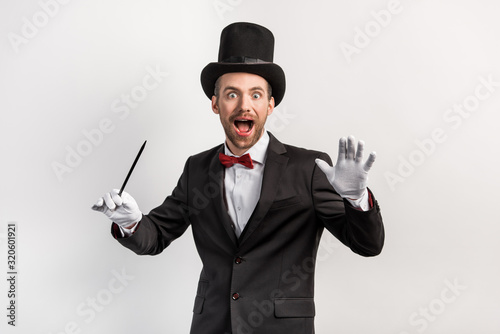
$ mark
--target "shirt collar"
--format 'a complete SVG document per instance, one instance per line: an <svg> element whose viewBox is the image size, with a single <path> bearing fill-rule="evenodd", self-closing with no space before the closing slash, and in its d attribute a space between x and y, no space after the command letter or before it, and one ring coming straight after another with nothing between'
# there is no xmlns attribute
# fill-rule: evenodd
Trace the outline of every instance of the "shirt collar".
<svg viewBox="0 0 500 334"><path fill-rule="evenodd" d="M270 139L269 135L264 128L264 133L257 143L243 154L250 154L252 160L259 163L264 164L266 158L268 145L269 145ZM231 156L236 156L231 152L227 146L225 141L224 148L225 154Z"/></svg>

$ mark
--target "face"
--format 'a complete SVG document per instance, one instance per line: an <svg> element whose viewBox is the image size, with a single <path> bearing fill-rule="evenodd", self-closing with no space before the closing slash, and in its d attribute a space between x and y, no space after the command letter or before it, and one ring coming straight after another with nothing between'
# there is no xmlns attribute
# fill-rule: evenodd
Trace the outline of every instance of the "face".
<svg viewBox="0 0 500 334"><path fill-rule="evenodd" d="M263 136L264 126L267 118L272 112L274 108L274 99L267 96L267 90L268 84L266 80L258 75L247 73L228 73L221 76L220 80L219 97L212 96L212 111L219 116L226 135L226 141L229 148L233 154L240 155L244 153L256 143Z"/></svg>

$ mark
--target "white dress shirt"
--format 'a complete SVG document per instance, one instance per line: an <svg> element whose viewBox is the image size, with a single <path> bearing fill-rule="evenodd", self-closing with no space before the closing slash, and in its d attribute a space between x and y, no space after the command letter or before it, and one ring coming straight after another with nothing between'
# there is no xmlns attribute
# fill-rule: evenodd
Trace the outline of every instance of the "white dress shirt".
<svg viewBox="0 0 500 334"><path fill-rule="evenodd" d="M252 159L254 167L253 170L237 163L225 170L224 185L228 213L232 220L234 229L237 236L240 236L255 208L259 200L262 186L262 182L267 150L269 142L269 136L266 130L263 135L255 145L244 153L249 154ZM236 156L229 149L225 143L225 154L231 156Z"/></svg>

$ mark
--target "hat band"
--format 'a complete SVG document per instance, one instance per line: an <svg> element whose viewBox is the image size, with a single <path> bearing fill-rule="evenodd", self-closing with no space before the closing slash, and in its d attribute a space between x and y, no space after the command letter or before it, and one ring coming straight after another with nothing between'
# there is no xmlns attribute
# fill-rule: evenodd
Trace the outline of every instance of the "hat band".
<svg viewBox="0 0 500 334"><path fill-rule="evenodd" d="M231 56L231 57L226 59L221 62L224 63L267 63L269 62L256 58L249 57L243 56Z"/></svg>

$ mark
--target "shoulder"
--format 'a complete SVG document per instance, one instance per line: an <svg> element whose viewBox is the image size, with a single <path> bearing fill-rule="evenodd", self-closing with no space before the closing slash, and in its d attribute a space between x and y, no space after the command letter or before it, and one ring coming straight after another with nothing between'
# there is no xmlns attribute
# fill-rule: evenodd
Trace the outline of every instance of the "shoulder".
<svg viewBox="0 0 500 334"><path fill-rule="evenodd" d="M291 162L292 161L298 161L307 162L311 163L315 168L316 166L315 159L321 159L325 161L331 165L332 163L331 159L327 153L315 150L299 147L291 145L283 144L287 150L287 154Z"/></svg>
<svg viewBox="0 0 500 334"><path fill-rule="evenodd" d="M283 154L292 160L305 161L310 161L314 162L315 158L319 158L331 163L331 160L327 153L312 149L291 145L283 143L270 134L271 138L270 144L272 149L279 153Z"/></svg>
<svg viewBox="0 0 500 334"><path fill-rule="evenodd" d="M315 158L326 154L327 153L311 149L296 146L287 144L283 144L286 149L289 156L306 157L313 157Z"/></svg>
<svg viewBox="0 0 500 334"><path fill-rule="evenodd" d="M218 156L219 152L222 152L223 144L221 144L209 149L196 154L190 155L184 163L183 176L192 176L196 174L206 174L211 167L214 163L214 160L216 157L218 162Z"/></svg>
<svg viewBox="0 0 500 334"><path fill-rule="evenodd" d="M193 155L189 157L188 161L190 161L194 163L202 163L208 161L209 161L220 152L222 152L223 147L223 143L218 145L212 148L199 153Z"/></svg>

